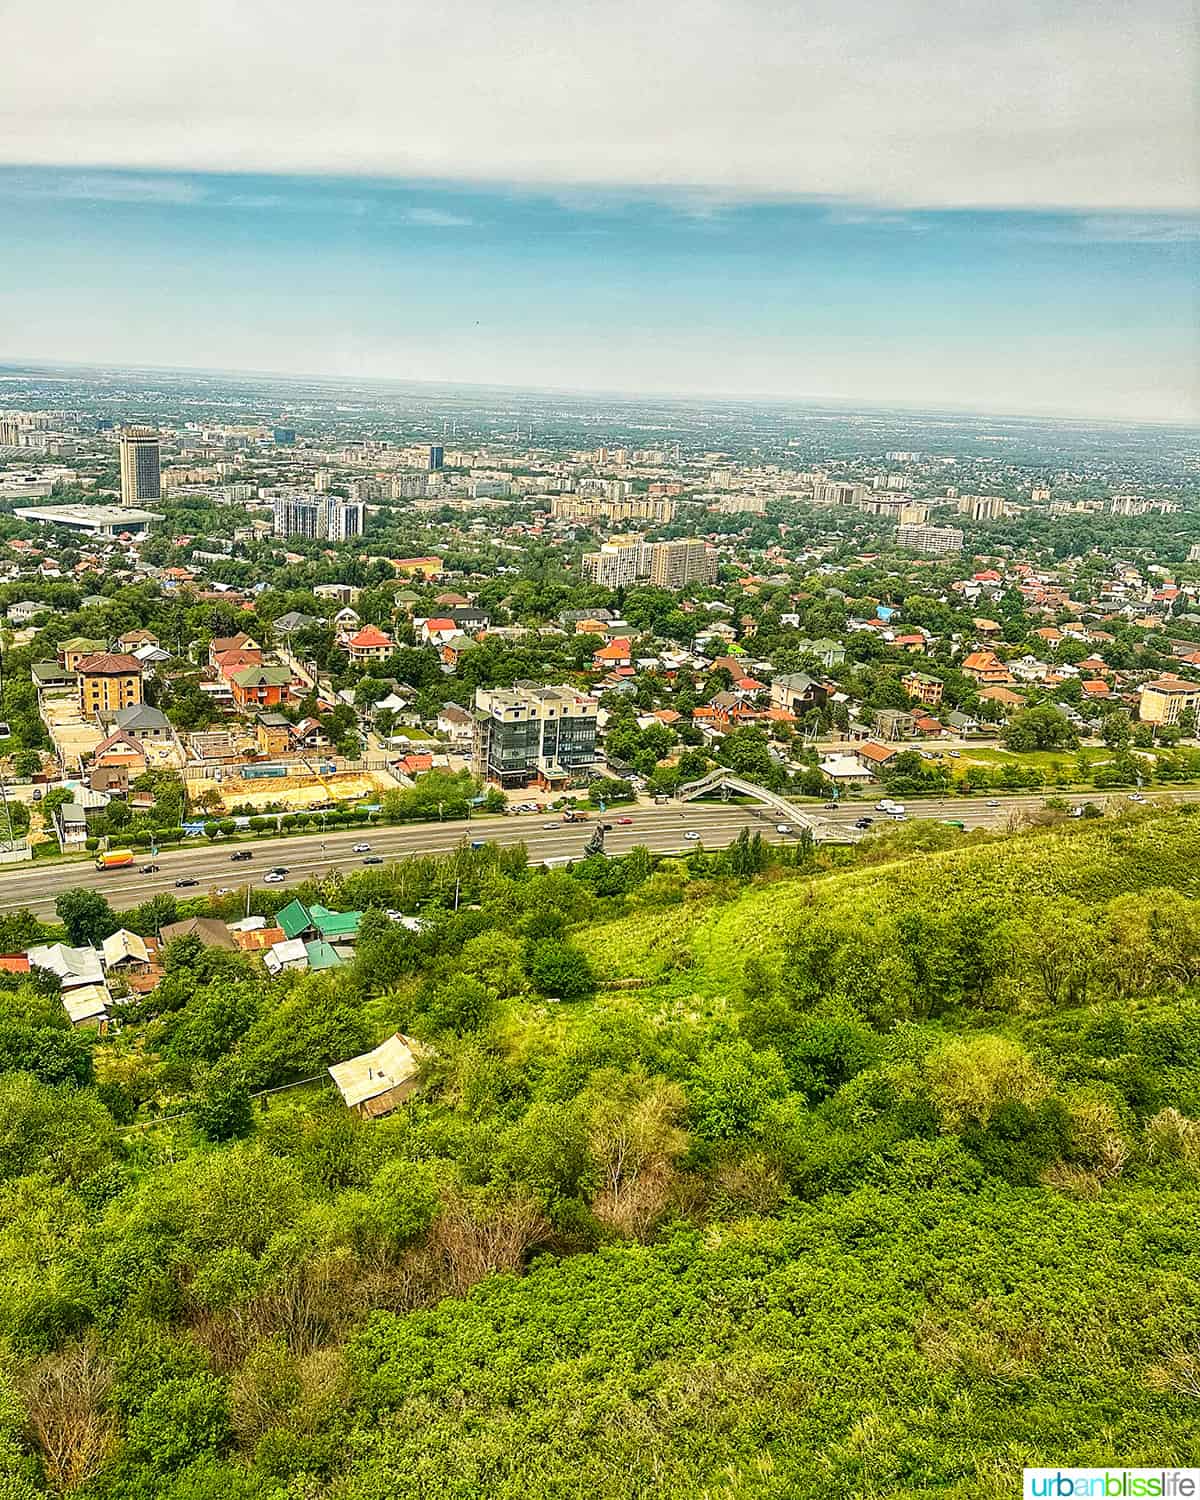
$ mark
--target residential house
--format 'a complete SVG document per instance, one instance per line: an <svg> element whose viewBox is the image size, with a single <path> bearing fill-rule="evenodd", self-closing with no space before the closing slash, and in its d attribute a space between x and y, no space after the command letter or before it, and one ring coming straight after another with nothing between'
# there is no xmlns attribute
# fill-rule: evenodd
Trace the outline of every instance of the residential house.
<svg viewBox="0 0 1200 1500"><path fill-rule="evenodd" d="M79 675L79 709L85 718L95 719L142 702L142 663L135 657L112 651L100 651L80 658L75 668Z"/></svg>
<svg viewBox="0 0 1200 1500"><path fill-rule="evenodd" d="M1025 699L1019 694L1004 686L996 685L983 688L979 694L980 701L996 703L1002 708L1006 715L1010 715L1025 706Z"/></svg>
<svg viewBox="0 0 1200 1500"><path fill-rule="evenodd" d="M57 656L67 670L78 670L79 662L87 657L103 653L107 650L105 641L79 637L70 639L60 644L57 650Z"/></svg>
<svg viewBox="0 0 1200 1500"><path fill-rule="evenodd" d="M356 662L379 661L387 660L393 654L394 644L390 637L374 625L367 625L356 632L347 639L346 648L351 660Z"/></svg>
<svg viewBox="0 0 1200 1500"><path fill-rule="evenodd" d="M255 740L259 754L266 756L282 755L288 751L292 742L292 724L283 714L276 712L267 712L258 715L254 726Z"/></svg>
<svg viewBox="0 0 1200 1500"><path fill-rule="evenodd" d="M243 710L258 707L276 707L290 695L291 673L289 669L281 666L259 666L248 667L234 675L230 683L234 704Z"/></svg>
<svg viewBox="0 0 1200 1500"><path fill-rule="evenodd" d="M172 727L165 714L155 707L144 703L137 703L118 710L113 717L114 729L140 742L162 743L171 741L173 737Z"/></svg>
<svg viewBox="0 0 1200 1500"><path fill-rule="evenodd" d="M812 709L824 706L828 698L828 690L825 685L803 672L791 672L776 677L771 686L771 702L776 707L784 709L793 714L801 715Z"/></svg>
<svg viewBox="0 0 1200 1500"><path fill-rule="evenodd" d="M210 946L233 952L238 951L236 942L227 925L218 919L202 917L191 917L166 925L159 930L160 949L177 938L196 936L204 946Z"/></svg>
<svg viewBox="0 0 1200 1500"><path fill-rule="evenodd" d="M375 1118L388 1114L416 1091L424 1049L412 1039L398 1032L370 1052L329 1067L328 1071L347 1106L365 1118Z"/></svg>
<svg viewBox="0 0 1200 1500"><path fill-rule="evenodd" d="M907 674L902 680L901 685L907 697L928 706L936 706L942 702L944 694L944 684L938 679L923 673L914 671Z"/></svg>
<svg viewBox="0 0 1200 1500"><path fill-rule="evenodd" d="M1012 677L1007 667L999 659L992 650L980 650L969 653L963 660L962 670L977 682L989 685L993 684L1006 685L1012 682Z"/></svg>
<svg viewBox="0 0 1200 1500"><path fill-rule="evenodd" d="M229 652L238 651L248 651L261 652L261 645L245 633L239 633L231 637L213 639L209 645L208 660L210 666L216 666L220 657Z"/></svg>
<svg viewBox="0 0 1200 1500"><path fill-rule="evenodd" d="M453 745L470 747L474 732L474 719L469 711L455 703L446 703L439 712L435 722L436 733L449 739Z"/></svg>
<svg viewBox="0 0 1200 1500"><path fill-rule="evenodd" d="M900 753L895 746L881 744L874 741L867 741L856 746L853 754L865 768L874 774L888 765Z"/></svg>

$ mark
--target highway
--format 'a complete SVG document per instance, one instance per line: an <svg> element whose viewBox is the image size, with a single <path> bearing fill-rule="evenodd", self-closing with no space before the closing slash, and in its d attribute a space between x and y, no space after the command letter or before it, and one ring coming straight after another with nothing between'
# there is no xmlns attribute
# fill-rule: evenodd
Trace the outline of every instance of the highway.
<svg viewBox="0 0 1200 1500"><path fill-rule="evenodd" d="M153 860L143 852L132 868L100 872L89 862L30 864L0 869L0 912L26 908L40 916L53 916L55 896L65 888L81 886L102 890L115 909L132 907L163 891L176 892L176 881L186 877L198 883L177 891L181 897L206 895L216 888L262 885L264 876L276 865L287 868L289 885L335 870L361 868L365 855L352 852L354 843L370 843L372 855L393 859L417 853L446 853L465 839L526 844L531 860L582 856L598 815L585 824L565 825L542 814L477 817L465 822L382 827L231 843L200 840L184 848L159 853ZM614 825L605 847L617 855L640 843L659 853L688 848L684 833L695 830L707 848L724 847L745 827L778 841L776 813L760 808L698 802L611 810L604 819ZM909 818L953 819L967 827L1004 828L1021 815L1042 808L1046 794L995 797L904 800ZM850 827L865 814L886 827L886 816L875 811L874 798L848 802L833 812L808 803L803 809L828 824ZM1152 800L1200 801L1200 786L1154 791ZM1125 793L1065 794L1067 802L1124 803ZM231 862L233 849L252 851L252 860ZM160 867L156 874L142 874L138 866L152 862Z"/></svg>
<svg viewBox="0 0 1200 1500"><path fill-rule="evenodd" d="M545 815L483 816L453 823L379 827L232 843L202 839L187 847L137 856L132 868L96 872L91 861L0 868L0 912L26 908L40 916L53 916L55 898L64 888L85 887L101 890L116 910L134 906L163 891L177 893L181 898L208 894L216 888L262 885L264 876L276 865L287 869L289 885L335 870L361 869L365 855L352 852L355 843L370 843L372 855L389 858L450 851L465 839L494 841L505 846L525 842L533 861L562 856L581 858L598 816L594 812L587 823L566 825ZM775 815L763 816L751 808L695 803L689 806L618 809L606 814L604 820L614 825L605 845L611 853L622 853L640 843L658 852L687 848L684 833L695 830L710 848L730 843L744 826L775 834ZM252 850L252 860L231 862L233 850ZM175 890L179 878L195 879L197 886ZM158 864L158 874L141 874L140 865ZM630 817L630 825L617 824L620 817Z"/></svg>

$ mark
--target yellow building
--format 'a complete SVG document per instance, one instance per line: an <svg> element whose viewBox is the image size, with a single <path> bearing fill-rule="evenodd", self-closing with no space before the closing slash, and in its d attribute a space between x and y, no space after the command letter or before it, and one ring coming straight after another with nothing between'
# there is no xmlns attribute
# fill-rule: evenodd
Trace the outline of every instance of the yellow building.
<svg viewBox="0 0 1200 1500"><path fill-rule="evenodd" d="M102 652L82 658L78 663L80 707L85 718L110 713L142 703L142 665L135 657L123 654Z"/></svg>
<svg viewBox="0 0 1200 1500"><path fill-rule="evenodd" d="M1184 680L1168 674L1162 678L1146 683L1141 689L1139 703L1139 717L1142 722L1153 725L1175 725L1184 711L1200 709L1200 683Z"/></svg>

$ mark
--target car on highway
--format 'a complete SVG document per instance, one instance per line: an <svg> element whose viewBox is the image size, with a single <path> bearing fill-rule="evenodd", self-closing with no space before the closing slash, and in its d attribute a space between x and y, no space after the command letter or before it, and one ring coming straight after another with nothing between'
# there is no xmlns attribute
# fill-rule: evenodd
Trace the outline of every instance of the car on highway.
<svg viewBox="0 0 1200 1500"><path fill-rule="evenodd" d="M881 812L889 812L895 805L891 798L882 798L876 805L875 810Z"/></svg>
<svg viewBox="0 0 1200 1500"><path fill-rule="evenodd" d="M359 842L352 845L352 852L359 853L368 853L371 849L371 845L366 842Z"/></svg>
<svg viewBox="0 0 1200 1500"><path fill-rule="evenodd" d="M289 872L288 867L278 866L274 866L270 872L272 875L276 875L281 877L286 876Z"/></svg>
<svg viewBox="0 0 1200 1500"><path fill-rule="evenodd" d="M552 822L543 824L543 831L555 831L561 826L557 823Z"/></svg>
<svg viewBox="0 0 1200 1500"><path fill-rule="evenodd" d="M840 803L836 800L832 800L823 805L825 810L834 811L838 811L840 808Z"/></svg>
<svg viewBox="0 0 1200 1500"><path fill-rule="evenodd" d="M239 850L230 855L231 862L238 862L251 860L253 857L252 851L248 850Z"/></svg>
<svg viewBox="0 0 1200 1500"><path fill-rule="evenodd" d="M700 837L699 832L692 830L685 832L684 837L686 841L698 841Z"/></svg>
<svg viewBox="0 0 1200 1500"><path fill-rule="evenodd" d="M364 865L380 865L384 863L383 857L376 855L365 857L362 861Z"/></svg>
<svg viewBox="0 0 1200 1500"><path fill-rule="evenodd" d="M790 834L792 831L792 826L787 823L778 823L776 826L776 832L782 834Z"/></svg>
<svg viewBox="0 0 1200 1500"><path fill-rule="evenodd" d="M1134 803L1144 803L1147 799L1141 794L1136 792L1128 794L1127 800Z"/></svg>
<svg viewBox="0 0 1200 1500"><path fill-rule="evenodd" d="M870 828L873 824L874 820L869 816L864 815L856 820L854 826L859 829L865 829Z"/></svg>
<svg viewBox="0 0 1200 1500"><path fill-rule="evenodd" d="M139 867L140 873L151 874L159 872L160 866L154 863L149 863Z"/></svg>
<svg viewBox="0 0 1200 1500"><path fill-rule="evenodd" d="M990 808L998 808L1001 804L999 799L994 799L988 799L986 805Z"/></svg>
<svg viewBox="0 0 1200 1500"><path fill-rule="evenodd" d="M174 883L175 888L185 888L197 886L199 882L196 879L188 877L178 878Z"/></svg>
<svg viewBox="0 0 1200 1500"><path fill-rule="evenodd" d="M226 887L218 887L215 892L216 896L221 897L227 896L235 894L234 888Z"/></svg>
<svg viewBox="0 0 1200 1500"><path fill-rule="evenodd" d="M282 883L284 879L284 875L275 871L270 871L264 877L264 883L273 884Z"/></svg>
<svg viewBox="0 0 1200 1500"><path fill-rule="evenodd" d="M618 817L616 821L619 826L630 826L633 822L632 818L626 816L622 817Z"/></svg>

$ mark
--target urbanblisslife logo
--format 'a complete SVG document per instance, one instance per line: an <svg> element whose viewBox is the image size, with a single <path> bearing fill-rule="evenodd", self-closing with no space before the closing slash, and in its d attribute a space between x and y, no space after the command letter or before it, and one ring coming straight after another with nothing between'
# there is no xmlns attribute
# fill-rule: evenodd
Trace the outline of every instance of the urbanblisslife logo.
<svg viewBox="0 0 1200 1500"><path fill-rule="evenodd" d="M1037 1468L1024 1470L1024 1500L1200 1500L1200 1468L1153 1469L1149 1468Z"/></svg>

